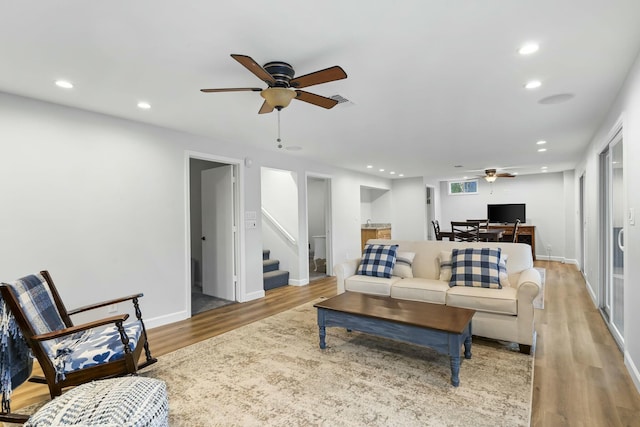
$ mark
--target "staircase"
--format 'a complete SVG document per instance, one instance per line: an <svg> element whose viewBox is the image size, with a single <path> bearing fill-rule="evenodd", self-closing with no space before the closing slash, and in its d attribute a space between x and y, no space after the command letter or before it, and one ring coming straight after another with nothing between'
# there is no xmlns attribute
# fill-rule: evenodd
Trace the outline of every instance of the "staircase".
<svg viewBox="0 0 640 427"><path fill-rule="evenodd" d="M274 260L270 259L270 250L263 250L263 286L265 291L282 286L288 285L289 277L289 272L285 271L279 270L279 260Z"/></svg>

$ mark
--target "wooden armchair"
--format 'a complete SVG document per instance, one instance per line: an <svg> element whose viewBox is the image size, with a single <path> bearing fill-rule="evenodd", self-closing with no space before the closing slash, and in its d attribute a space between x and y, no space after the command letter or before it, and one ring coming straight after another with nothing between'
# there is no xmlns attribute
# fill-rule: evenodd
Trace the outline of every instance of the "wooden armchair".
<svg viewBox="0 0 640 427"><path fill-rule="evenodd" d="M461 242L475 242L479 241L479 222L461 222L451 221L451 228L453 235L453 240Z"/></svg>
<svg viewBox="0 0 640 427"><path fill-rule="evenodd" d="M0 286L1 295L20 328L25 340L44 372L44 378L30 378L30 381L47 384L52 398L61 394L63 387L79 385L97 379L136 373L138 369L158 361L151 356L146 331L138 301L142 294L136 294L67 311L49 273L41 270L40 274L27 276L17 280L10 284L4 283ZM129 314L121 314L79 325L74 325L70 317L75 314L126 301L132 302L137 319L126 324ZM143 349L145 353L145 361L139 365L139 360Z"/></svg>

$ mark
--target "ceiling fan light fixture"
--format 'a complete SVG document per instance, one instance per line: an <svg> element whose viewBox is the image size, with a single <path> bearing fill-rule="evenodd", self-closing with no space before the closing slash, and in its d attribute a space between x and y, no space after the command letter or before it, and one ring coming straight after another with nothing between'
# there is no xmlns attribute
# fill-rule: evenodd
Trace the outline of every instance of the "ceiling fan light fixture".
<svg viewBox="0 0 640 427"><path fill-rule="evenodd" d="M265 100L268 104L274 108L279 109L286 108L290 104L291 100L297 96L297 94L295 90L287 88L274 87L270 87L261 91L261 95Z"/></svg>
<svg viewBox="0 0 640 427"><path fill-rule="evenodd" d="M484 177L486 181L491 183L495 181L496 181L497 177L498 176L492 175L490 176L486 176Z"/></svg>

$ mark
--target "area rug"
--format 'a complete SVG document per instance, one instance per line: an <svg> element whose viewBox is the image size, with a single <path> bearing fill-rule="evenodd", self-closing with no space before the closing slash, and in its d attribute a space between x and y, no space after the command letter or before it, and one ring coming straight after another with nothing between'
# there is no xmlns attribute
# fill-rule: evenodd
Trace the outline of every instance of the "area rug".
<svg viewBox="0 0 640 427"><path fill-rule="evenodd" d="M533 267L540 273L541 279L541 285L539 294L536 297L533 302L534 308L539 309L544 309L544 295L545 285L546 273L546 269L541 267Z"/></svg>
<svg viewBox="0 0 640 427"><path fill-rule="evenodd" d="M429 349L336 328L327 328L327 349L320 350L315 308L309 303L160 357L159 362L143 370L141 375L162 379L168 384L171 426L308 426L525 426L529 424L532 392L533 358L490 342L473 342L472 359L463 361L460 372L460 387L451 386L449 358Z"/></svg>

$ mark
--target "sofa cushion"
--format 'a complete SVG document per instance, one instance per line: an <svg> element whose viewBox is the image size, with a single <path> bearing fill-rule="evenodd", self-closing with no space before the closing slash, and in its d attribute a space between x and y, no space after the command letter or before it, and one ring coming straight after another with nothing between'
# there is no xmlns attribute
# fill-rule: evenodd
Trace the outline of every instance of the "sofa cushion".
<svg viewBox="0 0 640 427"><path fill-rule="evenodd" d="M487 248L452 249L452 275L448 286L466 286L488 288L501 288L499 277L499 272L500 248L495 249Z"/></svg>
<svg viewBox="0 0 640 427"><path fill-rule="evenodd" d="M490 289L474 287L457 286L449 289L446 295L446 304L450 306L473 309L478 311L496 313L510 315L517 315L517 289L510 287L506 287L499 289Z"/></svg>
<svg viewBox="0 0 640 427"><path fill-rule="evenodd" d="M383 278L359 275L355 275L345 279L345 290L383 296L390 296L392 285L397 282L403 280L399 277Z"/></svg>
<svg viewBox="0 0 640 427"><path fill-rule="evenodd" d="M440 304L446 304L446 294L449 289L448 283L433 279L413 278L407 278L396 282L391 287L391 297L401 299L426 302Z"/></svg>
<svg viewBox="0 0 640 427"><path fill-rule="evenodd" d="M390 278L394 267L396 259L398 245L389 245L367 244L364 250L361 262L356 273L359 275L364 275L368 276Z"/></svg>
<svg viewBox="0 0 640 427"><path fill-rule="evenodd" d="M413 278L412 266L415 255L415 253L411 252L397 252L396 261L395 265L393 269L392 276L397 276L403 278Z"/></svg>

